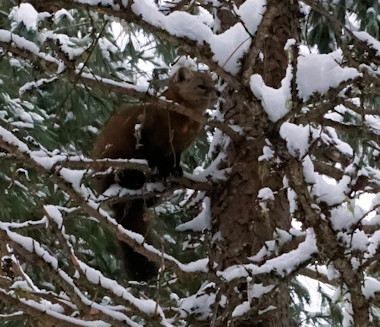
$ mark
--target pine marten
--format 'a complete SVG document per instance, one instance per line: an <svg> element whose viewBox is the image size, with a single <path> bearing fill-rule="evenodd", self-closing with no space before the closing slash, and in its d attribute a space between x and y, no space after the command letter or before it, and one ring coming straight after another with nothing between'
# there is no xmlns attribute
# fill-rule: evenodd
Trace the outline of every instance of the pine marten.
<svg viewBox="0 0 380 327"><path fill-rule="evenodd" d="M163 179L171 175L182 175L180 160L181 153L185 151L196 138L202 126L187 116L168 110L162 105L153 102L130 106L112 116L100 134L95 145L94 158L101 158L146 159L152 168L157 168L159 177ZM166 98L180 104L197 114L202 114L217 101L218 93L209 73L192 71L185 67L181 67L171 78L167 89L164 94ZM142 198L124 203L119 203L112 206L116 219L123 227L146 236L148 230L148 224L144 216L146 204ZM103 193L108 187L115 183L130 189L140 189L146 181L144 174L136 170L126 170L117 174L110 174L95 180L95 187L99 193ZM157 270L154 264L150 262L143 256L135 252L123 242L126 268L133 278L140 281L147 280L154 276Z"/></svg>

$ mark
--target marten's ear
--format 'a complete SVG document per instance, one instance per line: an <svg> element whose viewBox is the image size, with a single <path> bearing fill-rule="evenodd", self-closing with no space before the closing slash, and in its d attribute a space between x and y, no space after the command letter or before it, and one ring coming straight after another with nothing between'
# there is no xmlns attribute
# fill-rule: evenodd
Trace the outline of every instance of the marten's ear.
<svg viewBox="0 0 380 327"><path fill-rule="evenodd" d="M194 72L186 67L182 67L178 69L178 70L174 75L172 78L172 81L176 83L177 82L181 82L192 78L194 74Z"/></svg>

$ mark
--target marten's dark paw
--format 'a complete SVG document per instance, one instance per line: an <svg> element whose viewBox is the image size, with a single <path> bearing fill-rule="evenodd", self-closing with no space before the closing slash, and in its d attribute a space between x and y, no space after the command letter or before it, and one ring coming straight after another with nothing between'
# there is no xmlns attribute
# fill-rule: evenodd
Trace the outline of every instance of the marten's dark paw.
<svg viewBox="0 0 380 327"><path fill-rule="evenodd" d="M145 175L141 172L137 170L125 170L118 172L116 176L115 177L115 182L119 184L122 188L123 187L130 189L139 189L143 187L143 186L146 181Z"/></svg>

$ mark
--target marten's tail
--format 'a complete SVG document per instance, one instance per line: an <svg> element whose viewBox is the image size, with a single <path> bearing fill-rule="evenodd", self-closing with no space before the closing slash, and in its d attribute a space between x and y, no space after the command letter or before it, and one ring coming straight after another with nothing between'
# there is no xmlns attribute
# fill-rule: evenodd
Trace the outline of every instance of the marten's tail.
<svg viewBox="0 0 380 327"><path fill-rule="evenodd" d="M145 216L147 214L146 209L146 205L143 199L136 199L138 200L129 201L122 203L114 204L113 208L116 220L126 229L131 230L144 236L148 234L149 225ZM144 256L136 252L129 246L126 243L122 242L123 257L126 270L130 275L132 279L139 281L147 281L157 275L157 268L155 264L151 262ZM149 243L149 236L147 239Z"/></svg>

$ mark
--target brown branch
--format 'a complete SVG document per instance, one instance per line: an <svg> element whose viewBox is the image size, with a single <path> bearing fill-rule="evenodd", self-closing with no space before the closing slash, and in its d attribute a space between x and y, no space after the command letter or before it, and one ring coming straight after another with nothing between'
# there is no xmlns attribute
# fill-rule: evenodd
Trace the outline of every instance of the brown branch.
<svg viewBox="0 0 380 327"><path fill-rule="evenodd" d="M112 229L119 239L129 245L136 252L144 256L149 260L158 264L160 264L162 260L161 255L159 250L155 249L157 251L151 251L149 247L145 243L141 243L119 229L119 225L111 222L108 220L107 216L104 216L100 211L89 204L80 194L75 191L69 183L63 180L59 174L59 171L53 172L52 180L63 190L67 193L76 204L80 206L82 210L90 216L94 217L100 221L105 222ZM165 261L166 266L170 267L172 271L176 272L179 277L184 277L188 274L182 270L175 261L169 260ZM191 272L192 276L195 274Z"/></svg>
<svg viewBox="0 0 380 327"><path fill-rule="evenodd" d="M346 132L347 134L354 135L356 138L358 135L358 133L360 133L362 137L368 140L374 141L375 143L378 142L378 135L372 133L370 129L364 124L359 125L357 124L349 124L332 120L330 119L324 119L322 125L325 126L329 126L333 127L337 130Z"/></svg>
<svg viewBox="0 0 380 327"><path fill-rule="evenodd" d="M96 77L92 78L83 75L73 71L74 67L71 65L66 67L66 72L71 79L75 80L80 81L84 84L90 86L97 86L108 91L110 91L124 94L128 94L129 96L143 100L148 99L154 98L146 92L137 91L134 85L128 86L128 83L122 82L114 82L114 81L99 77L96 80ZM9 43L1 42L0 40L0 48L3 48L5 52L11 53L14 55L30 61L39 67L43 67L43 71L49 74L55 74L58 68L58 65L56 61L49 60L49 58L45 57L42 58L34 53L29 51L25 49L21 49L17 47L13 46Z"/></svg>
<svg viewBox="0 0 380 327"><path fill-rule="evenodd" d="M133 200L138 199L142 199L146 200L159 197L157 196L163 197L164 194L170 193L180 188L187 188L199 191L205 191L205 193L212 192L216 186L208 182L197 182L192 180L185 177L178 177L170 176L166 181L162 179L162 182L165 186L163 191L145 191L144 188L137 190L133 190L133 194L128 194L121 196L112 196L101 201L103 203L111 204L122 203ZM159 203L155 204L158 205Z"/></svg>
<svg viewBox="0 0 380 327"><path fill-rule="evenodd" d="M141 162L137 162L133 160L125 159L98 159L94 160L85 158L78 158L74 156L72 157L68 156L67 158L57 162L53 168L55 169L59 169L58 165L74 169L92 168L91 169L102 167L104 169L111 168L128 169L138 170L146 174L151 173L151 169L148 165Z"/></svg>
<svg viewBox="0 0 380 327"><path fill-rule="evenodd" d="M162 258L161 251L155 249L151 251L152 246L148 246L144 242L141 243L119 229L120 225L110 221L107 216L101 213L99 209L90 204L85 198L72 187L71 183L64 180L60 174L61 167L49 170L42 167L31 158L28 153L23 152L12 142L5 141L0 135L0 143L1 147L18 157L23 159L25 165L36 169L44 176L56 184L65 192L70 196L71 200L75 202L82 210L90 216L95 218L102 222L105 222L118 237L119 239L127 244L137 252L148 258L149 260L158 264L162 263ZM181 278L188 278L189 274L194 278L197 274L202 275L202 272L187 272L182 270L176 261L166 258L165 264Z"/></svg>
<svg viewBox="0 0 380 327"><path fill-rule="evenodd" d="M86 297L88 303L83 302L81 297L76 290L76 285L71 285L66 279L61 276L60 271L64 270L61 268L56 268L39 254L33 250L33 252L30 252L22 245L17 242L10 239L5 231L0 230L1 239L8 239L7 243L11 244L16 253L27 262L36 262L42 266L53 276L55 281L65 292L80 313L83 318L93 318L97 317L105 322L109 322L112 326L124 327L126 323L119 320L103 311L95 309L95 313L91 301ZM146 318L155 319L159 317L148 316L146 312L140 310L133 302L125 300L122 296L116 294L105 288L103 289L111 296L114 301L118 299L123 301L116 301L128 305L131 309L139 315ZM77 262L76 266L81 274L77 281L83 285L90 286L89 289L93 289L93 285L90 285L87 278L83 276L83 272L80 268ZM69 248L63 242L61 245L64 249L69 251L68 254L72 254Z"/></svg>
<svg viewBox="0 0 380 327"><path fill-rule="evenodd" d="M163 11L163 10L168 11L171 13L175 11L179 11L184 7L192 2L191 0L181 0L179 1L164 1L164 2L163 6L162 4L160 10Z"/></svg>
<svg viewBox="0 0 380 327"><path fill-rule="evenodd" d="M294 123L299 124L305 123L316 122L323 125L324 118L323 118L326 113L331 110L336 106L344 102L344 98L339 97L339 93L349 85L361 79L361 77L356 77L356 78L343 81L336 87L332 87L325 93L321 95L319 94L314 94L305 102L300 102L295 110L290 112L282 119L275 125L281 126L281 124L289 119L294 118L297 113L297 116ZM311 105L314 106L304 114L300 114L304 108L306 108Z"/></svg>
<svg viewBox="0 0 380 327"><path fill-rule="evenodd" d="M236 143L241 140L241 136L237 133L226 123L215 120L209 121L203 116L195 113L190 109L174 102L161 99L153 96L146 92L137 91L132 85L129 87L119 82L113 83L113 81L100 77L91 78L82 74L81 72L70 72L69 75L74 81L74 85L80 81L88 86L96 86L109 91L123 94L127 94L132 97L142 100L144 103L149 102L156 102L158 105L167 110L179 113L191 118L191 119L200 123L200 124L209 126L212 128L217 128L227 135ZM47 67L49 67L49 71L53 71L58 68L57 63L53 61L49 61L45 58L43 60L31 52L14 47L11 47L8 43L0 42L0 46L16 55L41 65L44 60L47 64Z"/></svg>
<svg viewBox="0 0 380 327"><path fill-rule="evenodd" d="M131 83L130 88L125 82L117 82L98 76L91 77L83 75L83 70L86 65L84 64L79 72L74 72L72 62L70 61L67 67L71 68L69 75L74 81L73 89L79 81L88 86L98 86L106 90L129 95L130 96L142 100L144 103L149 102L156 102L159 106L168 110L182 114L203 125L207 125L213 128L217 128L227 135L236 143L241 140L241 136L237 133L226 123L215 120L209 121L203 116L195 113L192 110L174 102L160 99L145 92L137 91ZM47 66L51 72L55 71L58 67L56 61L50 61L46 58L42 59L35 54L24 49L20 49L16 47L12 47L9 43L0 42L0 47L3 47L6 51L11 52L16 55L29 60L41 66ZM94 42L96 42L102 34L100 32ZM47 64L42 65L45 61ZM93 45L90 49L94 49ZM103 28L106 27L104 23ZM65 62L68 60L67 57ZM90 57L90 54L87 59Z"/></svg>
<svg viewBox="0 0 380 327"><path fill-rule="evenodd" d="M344 175L344 171L333 166L333 165L326 163L322 162L319 157L318 160L314 160L313 162L315 169L318 173L323 174L330 177L334 178L336 180L340 180Z"/></svg>
<svg viewBox="0 0 380 327"><path fill-rule="evenodd" d="M99 5L93 6L72 1L66 0L45 0L47 1L29 0L38 11L44 11L53 12L62 8L71 9L85 10L88 8L91 10L95 9L107 15L122 19L129 23L137 24L145 30L162 38L180 47L183 51L208 65L212 71L214 71L226 81L231 86L237 89L240 87L239 81L232 75L223 69L212 59L214 55L209 45L204 43L199 45L197 42L186 37L178 37L171 34L161 27L155 26L145 21L143 17L135 14L131 9L132 1L128 3L127 7L119 10L112 9L111 7Z"/></svg>
<svg viewBox="0 0 380 327"><path fill-rule="evenodd" d="M79 285L84 286L89 290L94 290L94 282L91 283L86 276L86 271L80 266L72 245L68 242L69 238L59 229L57 225L50 216L48 212L45 209L45 215L53 221L49 224L49 228L54 232L54 234L60 243L60 248L62 248L66 254L70 256L71 261L73 265L76 269L80 276L75 278ZM103 293L109 296L115 304L119 304L123 305L128 308L131 313L138 315L146 319L151 319L151 317L143 311L139 310L133 302L127 300L121 295L114 292L110 289L104 287L101 289ZM96 284L99 293L100 289L98 284Z"/></svg>
<svg viewBox="0 0 380 327"><path fill-rule="evenodd" d="M339 272L343 281L347 286L350 292L352 300L352 305L354 313L354 322L359 326L367 326L369 323L368 319L369 315L369 305L363 295L361 288L362 281L364 276L362 271L354 271L350 259L345 256L345 249L338 241L336 234L331 225L328 218L324 219L320 218L320 212L313 206L315 200L309 191L308 186L303 175L303 164L294 158L287 158L288 162L286 169L286 174L290 185L296 193L299 204L303 211L299 218L303 223L305 227L313 227L317 240L317 244L321 259L328 261L332 261L335 267ZM329 207L326 207L324 213L326 217L329 217Z"/></svg>
<svg viewBox="0 0 380 327"><path fill-rule="evenodd" d="M242 70L241 68L242 76L242 85L249 85L251 77L256 67L256 61L258 57L260 51L262 51L265 40L268 34L269 27L272 23L273 19L278 13L278 6L273 4L267 8L261 22L251 42L251 44L247 54L244 57L242 61Z"/></svg>
<svg viewBox="0 0 380 327"><path fill-rule="evenodd" d="M16 46L12 46L11 43L8 43L0 41L0 48L5 49L3 50L7 53L11 53L19 57L29 60L35 64L39 67L44 67L44 71L52 72L57 70L58 66L57 62L49 60L48 58L42 58L38 56L34 53L29 51L29 50L19 48Z"/></svg>
<svg viewBox="0 0 380 327"><path fill-rule="evenodd" d="M79 296L72 287L72 286L67 283L53 266L43 259L38 255L34 252L29 251L21 245L14 241L12 241L4 230L0 230L1 239L6 239L7 241L12 247L19 256L21 258L26 262L32 262L37 263L43 266L54 278L58 285L64 290L67 295L76 306L79 312L83 314L87 314L90 310L82 301Z"/></svg>
<svg viewBox="0 0 380 327"><path fill-rule="evenodd" d="M105 91L110 92L120 93L122 95L127 95L131 97L136 98L143 101L151 101L156 98L151 95L146 91L137 91L134 85L127 82L121 81L123 82L114 81L110 79L99 76L95 76L92 78L88 76L84 75L80 75L76 72L70 72L70 78L75 79L79 77L79 81L83 84L87 86L94 87L98 87Z"/></svg>
<svg viewBox="0 0 380 327"><path fill-rule="evenodd" d="M319 273L319 272L314 270L310 268L305 268L301 270L300 269L299 273L304 276L314 279L325 284L332 285L330 286L338 287L340 286L339 281L335 280L331 280L324 274Z"/></svg>
<svg viewBox="0 0 380 327"><path fill-rule="evenodd" d="M0 289L0 298L3 302L8 304L12 306L12 308L21 310L26 314L33 320L39 321L38 326L51 327L49 326L62 327L72 327L73 324L65 321L47 313L47 311L38 309L32 306L22 302L15 296L13 296L9 293L5 292L6 291ZM70 317L63 315L69 319Z"/></svg>

